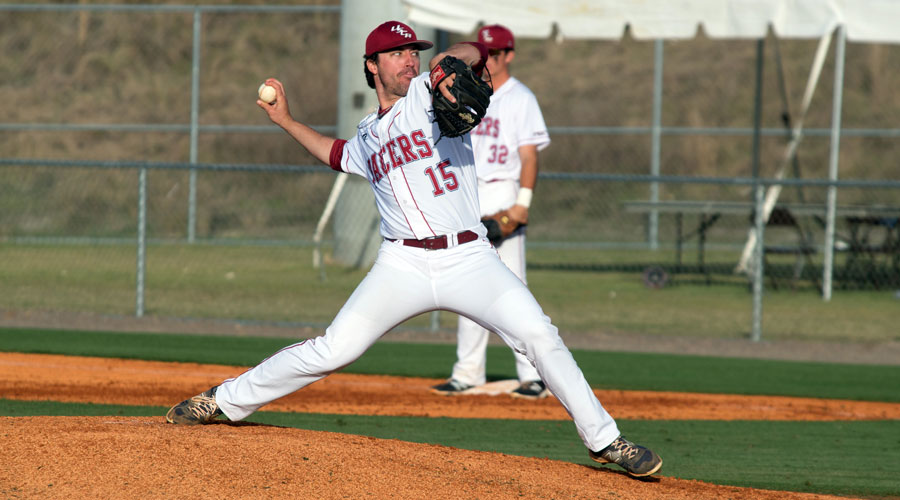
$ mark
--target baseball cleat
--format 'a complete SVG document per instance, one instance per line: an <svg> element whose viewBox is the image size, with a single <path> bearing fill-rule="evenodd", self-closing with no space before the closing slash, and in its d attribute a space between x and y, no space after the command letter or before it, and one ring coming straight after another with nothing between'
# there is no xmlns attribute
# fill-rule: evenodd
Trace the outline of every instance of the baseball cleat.
<svg viewBox="0 0 900 500"><path fill-rule="evenodd" d="M626 440L623 436L619 436L613 443L598 452L590 451L591 459L599 463L615 463L624 469L630 475L636 477L648 476L655 473L661 468L662 460L656 453L649 449Z"/></svg>
<svg viewBox="0 0 900 500"><path fill-rule="evenodd" d="M433 393L447 396L460 395L473 388L475 386L466 384L451 378L446 382L431 387L430 389Z"/></svg>
<svg viewBox="0 0 900 500"><path fill-rule="evenodd" d="M216 386L196 396L190 398L172 407L166 414L166 420L168 423L184 425L193 425L210 423L218 416L223 414L215 401Z"/></svg>
<svg viewBox="0 0 900 500"><path fill-rule="evenodd" d="M509 394L514 398L529 399L540 399L545 398L549 395L549 391L544 383L540 380L525 382Z"/></svg>

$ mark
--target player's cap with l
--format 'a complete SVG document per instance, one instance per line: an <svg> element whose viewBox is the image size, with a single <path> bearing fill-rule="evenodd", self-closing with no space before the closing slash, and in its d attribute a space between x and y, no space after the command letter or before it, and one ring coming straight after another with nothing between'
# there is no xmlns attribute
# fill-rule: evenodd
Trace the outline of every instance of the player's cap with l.
<svg viewBox="0 0 900 500"><path fill-rule="evenodd" d="M425 40L418 40L414 31L407 25L398 21L388 21L375 28L368 36L366 42L366 46L365 57L370 57L377 53L383 52L406 45L411 45L420 50L424 50L433 47L433 43Z"/></svg>
<svg viewBox="0 0 900 500"><path fill-rule="evenodd" d="M486 46L487 50L514 50L514 38L512 32L507 28L498 24L483 27L479 30L478 37L478 41Z"/></svg>

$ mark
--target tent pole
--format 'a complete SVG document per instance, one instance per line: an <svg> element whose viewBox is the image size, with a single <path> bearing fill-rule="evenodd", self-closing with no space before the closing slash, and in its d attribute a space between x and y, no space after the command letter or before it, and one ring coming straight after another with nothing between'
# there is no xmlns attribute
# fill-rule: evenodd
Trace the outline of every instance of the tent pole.
<svg viewBox="0 0 900 500"><path fill-rule="evenodd" d="M839 152L841 131L843 82L844 72L846 37L846 32L843 25L839 25L835 33L836 37L833 104L829 166L829 181L836 181L838 177ZM823 275L823 300L830 301L832 293L832 285L834 254L835 220L835 209L837 193L837 186L832 184L827 188L827 207Z"/></svg>

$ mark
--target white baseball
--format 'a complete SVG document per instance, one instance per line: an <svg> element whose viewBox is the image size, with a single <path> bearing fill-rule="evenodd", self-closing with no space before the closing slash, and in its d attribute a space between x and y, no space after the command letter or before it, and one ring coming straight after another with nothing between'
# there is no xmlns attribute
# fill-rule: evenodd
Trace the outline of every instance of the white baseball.
<svg viewBox="0 0 900 500"><path fill-rule="evenodd" d="M259 86L258 93L259 97L262 101L270 104L276 100L276 92L275 88L264 83Z"/></svg>

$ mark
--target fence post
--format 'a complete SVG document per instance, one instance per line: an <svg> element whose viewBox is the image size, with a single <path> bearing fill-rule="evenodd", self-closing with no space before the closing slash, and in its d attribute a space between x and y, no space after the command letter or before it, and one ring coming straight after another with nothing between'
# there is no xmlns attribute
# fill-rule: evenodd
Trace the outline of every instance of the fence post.
<svg viewBox="0 0 900 500"><path fill-rule="evenodd" d="M191 99L190 151L190 164L197 164L197 155L199 100L200 47L201 13L199 7L195 7L193 14L192 82ZM196 236L196 186L197 172L193 167L189 172L188 243L194 243Z"/></svg>
<svg viewBox="0 0 900 500"><path fill-rule="evenodd" d="M138 201L137 248L136 289L136 317L143 317L144 313L144 291L146 260L146 203L147 191L146 187L147 179L147 169L142 167L139 171Z"/></svg>

